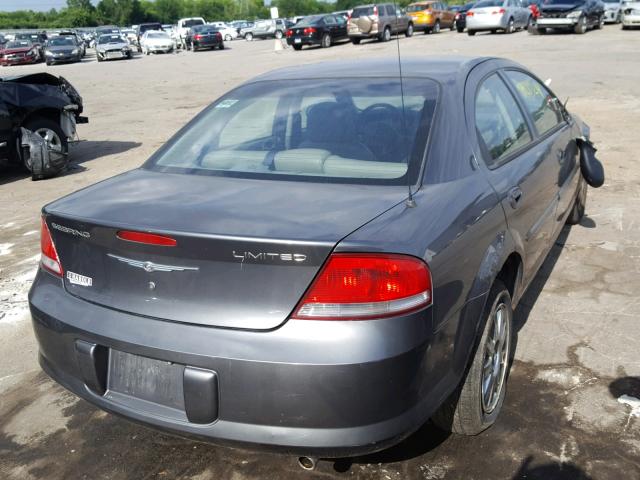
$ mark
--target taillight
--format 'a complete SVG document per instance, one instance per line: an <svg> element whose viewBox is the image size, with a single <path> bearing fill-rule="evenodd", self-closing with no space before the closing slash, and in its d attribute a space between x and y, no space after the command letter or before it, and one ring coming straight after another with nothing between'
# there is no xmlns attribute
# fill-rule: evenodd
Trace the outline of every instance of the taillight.
<svg viewBox="0 0 640 480"><path fill-rule="evenodd" d="M304 28L303 33L305 35L311 35L315 33L316 31L316 29L312 27L306 27L308 28Z"/></svg>
<svg viewBox="0 0 640 480"><path fill-rule="evenodd" d="M40 262L43 268L58 276L63 276L63 270L52 238L44 217L41 217L41 258Z"/></svg>
<svg viewBox="0 0 640 480"><path fill-rule="evenodd" d="M149 233L133 231L126 231L122 230L117 232L117 237L122 240L139 243L162 246L167 246L172 247L177 245L177 240L167 236Z"/></svg>
<svg viewBox="0 0 640 480"><path fill-rule="evenodd" d="M359 320L389 317L417 310L431 304L432 298L432 288L430 272L425 262L413 256L390 254L358 254L338 253L332 254L296 308L292 318L314 320Z"/></svg>
<svg viewBox="0 0 640 480"><path fill-rule="evenodd" d="M505 13L505 9L504 8L500 8L500 9L496 11L492 11L492 14L501 14Z"/></svg>
<svg viewBox="0 0 640 480"><path fill-rule="evenodd" d="M222 34L219 32L217 32L216 35L217 39L221 40L222 38Z"/></svg>
<svg viewBox="0 0 640 480"><path fill-rule="evenodd" d="M460 14L459 13L455 15L455 20L458 20L460 18Z"/></svg>
<svg viewBox="0 0 640 480"><path fill-rule="evenodd" d="M469 10L466 14L467 17L471 17L474 16L474 12L470 11Z"/></svg>
<svg viewBox="0 0 640 480"><path fill-rule="evenodd" d="M378 7L376 6L374 6L373 10L373 14L374 16L378 16Z"/></svg>
<svg viewBox="0 0 640 480"><path fill-rule="evenodd" d="M293 31L290 29L289 28L286 32L286 37L291 37L293 35Z"/></svg>
<svg viewBox="0 0 640 480"><path fill-rule="evenodd" d="M200 40L202 39L202 35L198 34L197 33L194 37L195 40Z"/></svg>

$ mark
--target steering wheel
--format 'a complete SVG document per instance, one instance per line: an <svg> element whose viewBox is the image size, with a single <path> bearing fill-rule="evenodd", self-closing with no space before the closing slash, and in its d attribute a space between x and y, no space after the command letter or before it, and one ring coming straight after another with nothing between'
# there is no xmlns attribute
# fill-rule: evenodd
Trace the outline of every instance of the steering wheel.
<svg viewBox="0 0 640 480"><path fill-rule="evenodd" d="M401 116L401 112L395 107L389 104L385 103L375 103L365 108L361 113L362 117L366 117L370 116L375 117L371 120L384 120L380 117L376 118L377 115L384 115L385 113L392 118L390 120L393 122L398 121L400 124Z"/></svg>

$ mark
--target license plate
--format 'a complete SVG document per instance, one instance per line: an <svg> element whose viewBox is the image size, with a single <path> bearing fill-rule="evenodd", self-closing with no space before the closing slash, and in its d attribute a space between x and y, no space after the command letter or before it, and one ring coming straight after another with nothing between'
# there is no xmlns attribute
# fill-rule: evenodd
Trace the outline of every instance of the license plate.
<svg viewBox="0 0 640 480"><path fill-rule="evenodd" d="M111 349L109 358L108 385L108 390L169 407L184 410L183 376L184 366L179 364L153 359Z"/></svg>
<svg viewBox="0 0 640 480"><path fill-rule="evenodd" d="M295 38L294 41L294 43L298 44L301 43L301 39L299 38Z"/></svg>
<svg viewBox="0 0 640 480"><path fill-rule="evenodd" d="M71 271L67 271L66 276L71 284L83 286L88 287L92 286L92 278L87 276L82 275Z"/></svg>
<svg viewBox="0 0 640 480"><path fill-rule="evenodd" d="M122 53L118 52L108 52L107 54L107 58L120 58L122 57Z"/></svg>

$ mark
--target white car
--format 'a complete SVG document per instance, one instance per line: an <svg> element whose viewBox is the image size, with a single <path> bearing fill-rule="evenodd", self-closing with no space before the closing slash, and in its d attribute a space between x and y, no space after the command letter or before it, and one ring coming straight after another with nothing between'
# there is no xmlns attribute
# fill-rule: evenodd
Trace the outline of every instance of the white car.
<svg viewBox="0 0 640 480"><path fill-rule="evenodd" d="M167 53L171 53L174 49L174 43L169 34L163 31L157 31L153 30L151 31L146 31L143 35L140 41L140 46L143 53L147 55L160 52Z"/></svg>
<svg viewBox="0 0 640 480"><path fill-rule="evenodd" d="M218 29L222 36L224 41L230 41L238 38L238 33L237 29L229 25L224 22L210 22L209 25L213 25Z"/></svg>
<svg viewBox="0 0 640 480"><path fill-rule="evenodd" d="M627 2L623 4L623 9L621 21L622 23L622 29L636 28L640 28L640 2L636 1L637 2Z"/></svg>

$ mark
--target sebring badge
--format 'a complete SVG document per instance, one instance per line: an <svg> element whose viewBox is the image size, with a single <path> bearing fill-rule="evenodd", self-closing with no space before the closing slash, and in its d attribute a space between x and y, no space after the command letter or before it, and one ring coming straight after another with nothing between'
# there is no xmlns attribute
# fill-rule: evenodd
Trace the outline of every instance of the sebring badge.
<svg viewBox="0 0 640 480"><path fill-rule="evenodd" d="M108 256L133 267L140 268L150 273L158 271L164 272L181 271L198 271L199 267L193 267L173 265L160 264L148 261L141 261L127 258L112 254L107 254Z"/></svg>

